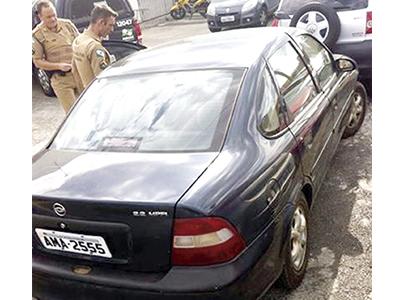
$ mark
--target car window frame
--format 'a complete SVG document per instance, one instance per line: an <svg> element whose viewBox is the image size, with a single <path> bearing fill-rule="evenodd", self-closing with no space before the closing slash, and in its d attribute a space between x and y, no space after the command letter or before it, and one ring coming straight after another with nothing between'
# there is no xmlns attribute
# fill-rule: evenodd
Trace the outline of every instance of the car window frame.
<svg viewBox="0 0 400 300"><path fill-rule="evenodd" d="M310 76L312 80L313 85L317 93L317 95L323 92L318 83L314 77L308 64L305 60L304 54L294 41L292 37L288 34L289 39L282 43L272 52L265 58L268 66L271 73L272 79L277 90L281 101L281 104L284 109L287 116L287 128L293 123L297 116L303 114L300 112L299 114L295 115L288 110L287 104L285 98L281 93L278 82L273 69L268 60L283 46L287 43L291 45L304 64L306 68L307 72ZM303 111L307 110L311 105L315 101L309 101L303 105Z"/></svg>
<svg viewBox="0 0 400 300"><path fill-rule="evenodd" d="M257 111L257 129L264 138L269 139L274 139L278 138L286 133L289 129L288 115L287 113L286 104L283 98L280 93L278 86L273 77L271 68L267 61L264 57L258 76L259 79L258 82L263 82L264 86L265 85L263 94L260 90L260 86L258 86L256 97L257 97L257 103L256 107ZM286 126L275 133L269 133L263 129L262 125L262 121L266 114L261 112L263 97L267 88L271 88L275 91L277 96L277 100L280 104L279 113L282 113L283 119L279 121ZM268 77L269 76L272 83L272 87L267 87L266 82L261 78L263 75L264 71Z"/></svg>
<svg viewBox="0 0 400 300"><path fill-rule="evenodd" d="M302 53L303 57L303 60L305 63L309 72L313 78L314 81L320 91L326 91L330 85L331 87L335 79L333 76L324 86L322 86L319 78L317 73L313 68L309 57L301 48L301 47L296 39L298 37L303 36L307 36L311 38L322 46L322 47L328 54L331 60L332 67L336 76L338 76L338 70L335 64L335 60L333 55L329 48L327 46L312 35L308 33L301 33L294 36L295 37L291 36L290 37L293 42L297 52Z"/></svg>

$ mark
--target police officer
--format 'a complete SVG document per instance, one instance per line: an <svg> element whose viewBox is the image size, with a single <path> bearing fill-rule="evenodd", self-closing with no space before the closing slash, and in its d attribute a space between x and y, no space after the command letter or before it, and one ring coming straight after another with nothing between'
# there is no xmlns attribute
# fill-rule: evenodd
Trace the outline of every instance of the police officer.
<svg viewBox="0 0 400 300"><path fill-rule="evenodd" d="M75 79L71 71L72 53L72 43L79 34L78 30L70 20L58 19L55 8L51 2L47 0L43 0L38 3L36 7L41 23L36 27L32 31L33 61L36 67L50 72L51 76L51 85L65 112L69 111L81 89L83 89L78 87L78 83Z"/></svg>
<svg viewBox="0 0 400 300"><path fill-rule="evenodd" d="M92 11L90 24L87 30L74 40L72 47L73 51L73 67L85 88L89 85L92 80L104 69L110 64L110 55L106 49L101 45L101 40L110 34L115 24L115 18L119 15L107 5L96 5Z"/></svg>

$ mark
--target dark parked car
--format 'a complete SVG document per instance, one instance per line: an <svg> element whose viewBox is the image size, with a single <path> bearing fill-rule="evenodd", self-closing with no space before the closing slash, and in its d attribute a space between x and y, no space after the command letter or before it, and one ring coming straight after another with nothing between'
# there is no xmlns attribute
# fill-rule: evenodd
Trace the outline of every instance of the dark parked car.
<svg viewBox="0 0 400 300"><path fill-rule="evenodd" d="M90 20L90 14L95 4L105 2L116 11L119 15L116 20L115 30L111 33L109 38L110 40L123 41L137 43L141 43L142 38L140 26L137 22L134 12L130 5L128 0L109 0L105 1L97 0L52 0L57 12L58 17L69 19L76 25L77 29L81 32L88 27ZM54 96L54 92L50 84L50 73L36 68L32 62L32 73L36 78L45 94L49 96ZM36 9L36 5L40 0L32 0L32 29L36 27L36 25L40 23ZM105 47L112 52L112 48Z"/></svg>
<svg viewBox="0 0 400 300"><path fill-rule="evenodd" d="M308 248L309 213L340 139L356 133L364 118L366 91L358 81L355 61L344 56L335 56L311 35L293 28L273 28L269 27L237 30L190 38L153 49L140 51L119 61L104 71L81 96L50 143L33 158L33 296L43 299L253 299L279 279L284 286L295 289L301 282L307 266Z"/></svg>
<svg viewBox="0 0 400 300"><path fill-rule="evenodd" d="M255 26L266 26L270 15L278 8L279 0L211 0L211 4L208 6L207 13L207 19L209 30L212 32L216 32L228 28L235 28Z"/></svg>

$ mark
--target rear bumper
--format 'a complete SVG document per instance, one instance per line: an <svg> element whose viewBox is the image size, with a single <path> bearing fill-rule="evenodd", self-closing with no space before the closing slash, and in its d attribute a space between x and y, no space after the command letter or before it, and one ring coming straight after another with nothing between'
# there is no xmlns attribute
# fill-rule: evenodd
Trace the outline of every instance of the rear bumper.
<svg viewBox="0 0 400 300"><path fill-rule="evenodd" d="M339 44L335 45L333 49L332 48L333 52L339 54L343 54L352 58L357 62L360 74L360 79L368 79L372 78L372 40L367 40L359 43Z"/></svg>
<svg viewBox="0 0 400 300"><path fill-rule="evenodd" d="M93 270L87 275L79 275L72 272L72 268L78 264L71 260L62 259L58 260L50 259L45 255L35 253L33 257L33 296L39 300L90 299L192 299L254 299L266 289L270 287L279 275L282 267L281 251L282 247L282 232L276 229L282 226L282 224L275 224L264 231L238 258L231 262L214 266L200 267L173 267L166 273L142 273L102 266L91 265Z"/></svg>

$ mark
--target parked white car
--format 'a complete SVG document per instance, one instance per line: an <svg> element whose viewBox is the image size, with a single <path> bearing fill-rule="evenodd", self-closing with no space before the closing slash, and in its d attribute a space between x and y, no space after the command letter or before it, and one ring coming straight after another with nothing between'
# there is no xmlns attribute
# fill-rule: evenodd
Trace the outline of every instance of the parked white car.
<svg viewBox="0 0 400 300"><path fill-rule="evenodd" d="M358 63L360 72L360 78L364 80L370 80L372 76L372 14L371 1L367 0L322 0L318 1L298 0L281 0L280 4L275 15L275 19L272 20L271 26L290 26L303 29L310 33L323 42L335 53L340 53L352 57Z"/></svg>

